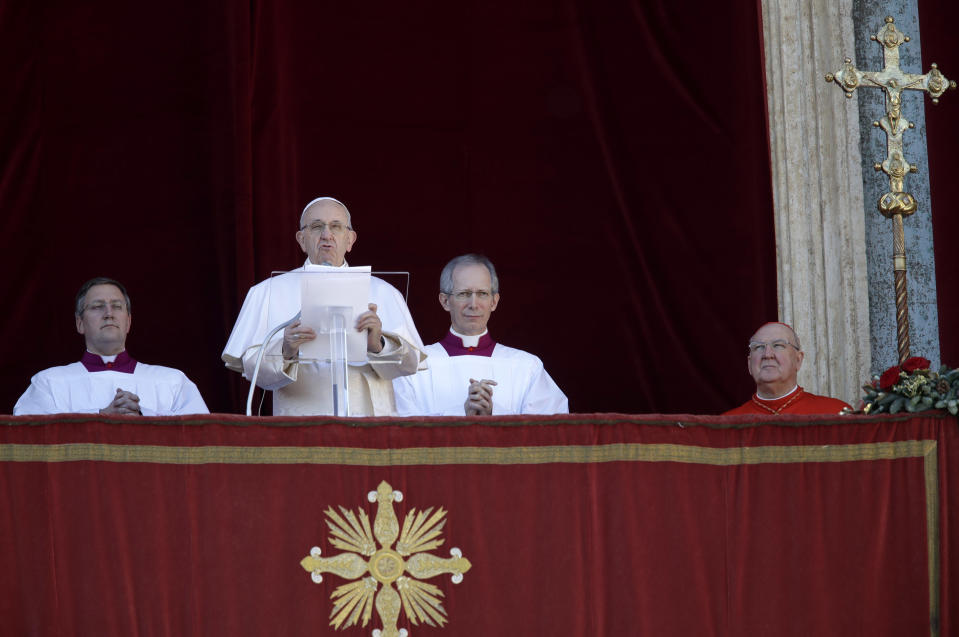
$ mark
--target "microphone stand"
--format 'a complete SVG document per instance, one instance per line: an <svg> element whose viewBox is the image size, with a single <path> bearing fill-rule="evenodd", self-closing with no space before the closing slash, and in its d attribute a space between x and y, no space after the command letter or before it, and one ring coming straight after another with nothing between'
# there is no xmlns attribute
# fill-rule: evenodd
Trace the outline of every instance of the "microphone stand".
<svg viewBox="0 0 959 637"><path fill-rule="evenodd" d="M258 353L254 370L251 380L251 386L248 395L246 410L246 416L252 416L252 402L254 393L256 386L256 381L265 350L269 342L280 330L284 329L296 321L301 317L301 312L297 312L295 316L274 328L267 336L263 342Z"/></svg>

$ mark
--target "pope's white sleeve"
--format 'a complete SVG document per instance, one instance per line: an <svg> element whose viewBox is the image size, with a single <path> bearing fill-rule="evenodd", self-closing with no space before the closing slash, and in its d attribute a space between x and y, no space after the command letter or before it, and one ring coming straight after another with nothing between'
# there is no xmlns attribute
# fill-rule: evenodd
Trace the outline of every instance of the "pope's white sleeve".
<svg viewBox="0 0 959 637"><path fill-rule="evenodd" d="M421 358L426 356L400 335L384 331L383 336L387 339L388 346L383 348L382 352L378 354L368 352L368 360L375 373L382 379L389 380L416 373Z"/></svg>
<svg viewBox="0 0 959 637"><path fill-rule="evenodd" d="M274 391L296 381L298 368L298 363L294 361L284 361L282 354L282 338L274 338L267 346L256 379L257 386L270 391ZM260 347L251 345L242 355L243 369L243 376L248 380L252 380Z"/></svg>

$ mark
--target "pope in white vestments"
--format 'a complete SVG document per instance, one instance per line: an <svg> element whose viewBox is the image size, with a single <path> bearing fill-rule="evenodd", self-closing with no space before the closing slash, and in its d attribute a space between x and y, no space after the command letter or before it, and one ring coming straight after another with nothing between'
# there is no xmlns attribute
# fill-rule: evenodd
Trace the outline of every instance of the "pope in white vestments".
<svg viewBox="0 0 959 637"><path fill-rule="evenodd" d="M129 297L124 287L117 281L103 277L89 280L78 292L76 307L76 320L78 332L84 335L87 349L79 362L46 369L33 376L30 386L17 402L13 411L14 415L70 413L94 413L155 416L210 413L196 386L178 369L136 362L125 349L125 340L132 322Z"/></svg>
<svg viewBox="0 0 959 637"><path fill-rule="evenodd" d="M367 361L362 364L349 364L348 375L350 416L387 416L396 414L392 379L414 373L423 357L423 345L401 294L392 286L378 278L370 277L370 310L357 317L355 329L367 332ZM256 379L257 386L273 392L273 415L330 415L334 413L330 363L301 357L298 349L318 336L315 331L295 320L267 344ZM259 349L271 330L296 316L301 309L301 275L295 272L277 276L251 287L221 358L227 367L252 380ZM328 197L321 197L308 204L301 215L300 229L296 234L297 241L308 257L300 273L319 265L346 267L345 253L350 251L356 239L349 212L341 202Z"/></svg>
<svg viewBox="0 0 959 637"><path fill-rule="evenodd" d="M488 333L487 323L499 300L499 285L495 270L490 260L478 255L466 255L453 259L444 269L440 279L439 303L450 313L452 327L442 341L426 346L428 369L394 380L397 410L401 416L446 416L568 413L568 399L544 369L542 361L536 356L527 352L495 343Z"/></svg>

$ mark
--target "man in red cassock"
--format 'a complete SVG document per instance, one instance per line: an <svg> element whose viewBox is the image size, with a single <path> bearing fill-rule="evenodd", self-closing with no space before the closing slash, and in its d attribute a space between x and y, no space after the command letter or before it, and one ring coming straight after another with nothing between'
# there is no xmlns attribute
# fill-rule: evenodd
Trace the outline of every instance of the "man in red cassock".
<svg viewBox="0 0 959 637"><path fill-rule="evenodd" d="M756 382L756 391L749 401L741 406L728 411L723 415L736 414L759 414L763 415L796 414L838 414L845 408L851 408L848 404L838 399L809 393L797 384L797 375L804 357L798 337L789 325L777 322L770 322L761 326L751 338L748 345L747 362L749 372Z"/></svg>

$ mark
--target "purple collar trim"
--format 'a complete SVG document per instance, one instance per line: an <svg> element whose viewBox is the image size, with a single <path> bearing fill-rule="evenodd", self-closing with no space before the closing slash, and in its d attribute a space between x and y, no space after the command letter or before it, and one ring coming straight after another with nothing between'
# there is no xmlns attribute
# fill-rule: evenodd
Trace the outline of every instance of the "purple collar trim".
<svg viewBox="0 0 959 637"><path fill-rule="evenodd" d="M476 347L464 347L461 338L451 332L447 332L446 336L439 342L450 356L471 355L491 357L495 344L488 332L480 337L479 341Z"/></svg>
<svg viewBox="0 0 959 637"><path fill-rule="evenodd" d="M92 353L85 351L80 361L89 372L109 371L113 371L133 374L137 363L124 349L116 358L114 362L105 363L101 357Z"/></svg>

